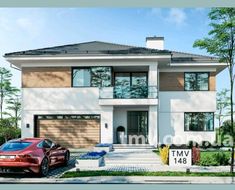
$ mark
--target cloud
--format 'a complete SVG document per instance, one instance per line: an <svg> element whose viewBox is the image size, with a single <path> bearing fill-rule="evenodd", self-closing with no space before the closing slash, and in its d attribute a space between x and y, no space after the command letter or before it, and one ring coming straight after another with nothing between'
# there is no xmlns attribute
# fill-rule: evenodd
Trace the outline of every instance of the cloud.
<svg viewBox="0 0 235 190"><path fill-rule="evenodd" d="M43 20L39 20L35 21L35 19L28 18L26 17L21 17L23 18L18 18L16 21L17 26L22 30L28 33L31 37L35 37L39 35L43 28L44 22L43 24Z"/></svg>
<svg viewBox="0 0 235 190"><path fill-rule="evenodd" d="M182 25L186 23L187 16L186 15L185 11L183 9L173 8L171 9L170 10L168 16L166 18L167 21L174 23L177 25Z"/></svg>
<svg viewBox="0 0 235 190"><path fill-rule="evenodd" d="M186 24L187 16L185 11L183 10L185 9L173 8L169 9L161 8L152 8L149 13L150 16L155 16L159 19L165 22L170 22L172 24L176 24L174 25L180 26Z"/></svg>

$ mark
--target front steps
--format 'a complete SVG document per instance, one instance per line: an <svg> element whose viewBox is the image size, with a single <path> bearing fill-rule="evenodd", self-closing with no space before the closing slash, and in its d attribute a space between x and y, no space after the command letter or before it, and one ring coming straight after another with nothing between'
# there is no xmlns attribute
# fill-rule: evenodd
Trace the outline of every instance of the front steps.
<svg viewBox="0 0 235 190"><path fill-rule="evenodd" d="M155 147L151 145L147 144L113 144L113 146L114 150L123 149L155 149Z"/></svg>
<svg viewBox="0 0 235 190"><path fill-rule="evenodd" d="M152 152L152 148L154 147L149 147L144 149L143 146L141 149L137 149L137 147L133 148L126 148L128 147L122 148L116 147L113 152L109 152L105 157L105 166L110 167L150 167L160 165L162 165L160 158L156 153Z"/></svg>

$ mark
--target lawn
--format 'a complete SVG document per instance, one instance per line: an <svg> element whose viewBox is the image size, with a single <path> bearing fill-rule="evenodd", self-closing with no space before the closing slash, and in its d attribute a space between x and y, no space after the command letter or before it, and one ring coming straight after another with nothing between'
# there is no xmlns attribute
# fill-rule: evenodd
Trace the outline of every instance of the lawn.
<svg viewBox="0 0 235 190"><path fill-rule="evenodd" d="M104 176L192 176L196 177L200 176L219 177L224 177L235 176L235 173L232 174L228 172L223 172L219 173L213 172L203 172L205 173L199 172L193 172L191 173L167 171L165 172L135 172L109 171L78 171L76 172L67 172L60 177L62 178L66 178L81 177L85 177Z"/></svg>

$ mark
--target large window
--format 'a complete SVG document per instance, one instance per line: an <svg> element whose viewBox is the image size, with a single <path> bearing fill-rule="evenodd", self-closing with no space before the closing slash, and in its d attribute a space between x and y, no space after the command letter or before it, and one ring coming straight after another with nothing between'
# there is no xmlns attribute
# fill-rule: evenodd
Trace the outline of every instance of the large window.
<svg viewBox="0 0 235 190"><path fill-rule="evenodd" d="M72 86L75 87L106 87L111 86L111 67L91 67L87 68L73 68L72 77L73 81L72 82Z"/></svg>
<svg viewBox="0 0 235 190"><path fill-rule="evenodd" d="M117 98L145 98L148 96L147 79L147 73L145 72L128 72L124 73L115 73L115 80L114 97Z"/></svg>
<svg viewBox="0 0 235 190"><path fill-rule="evenodd" d="M189 113L185 113L184 116L185 120L184 123L185 131L213 131L214 129L214 113L210 112L193 112Z"/></svg>
<svg viewBox="0 0 235 190"><path fill-rule="evenodd" d="M209 90L209 73L185 73L184 82L184 87L186 91L205 91Z"/></svg>

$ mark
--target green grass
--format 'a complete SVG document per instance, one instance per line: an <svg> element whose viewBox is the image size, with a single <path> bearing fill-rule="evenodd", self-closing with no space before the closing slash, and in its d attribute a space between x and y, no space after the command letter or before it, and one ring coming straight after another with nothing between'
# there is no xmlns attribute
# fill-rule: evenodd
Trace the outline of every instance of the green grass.
<svg viewBox="0 0 235 190"><path fill-rule="evenodd" d="M157 154L159 157L160 155L160 153L158 149L152 151Z"/></svg>
<svg viewBox="0 0 235 190"><path fill-rule="evenodd" d="M76 172L68 172L64 174L60 177L63 178L84 177L104 176L193 176L197 177L200 176L219 177L224 177L235 176L235 173L232 174L228 172L222 172L218 173L214 172L194 172L190 173L180 172L169 172L171 171L163 172L130 172L112 171L78 171Z"/></svg>

